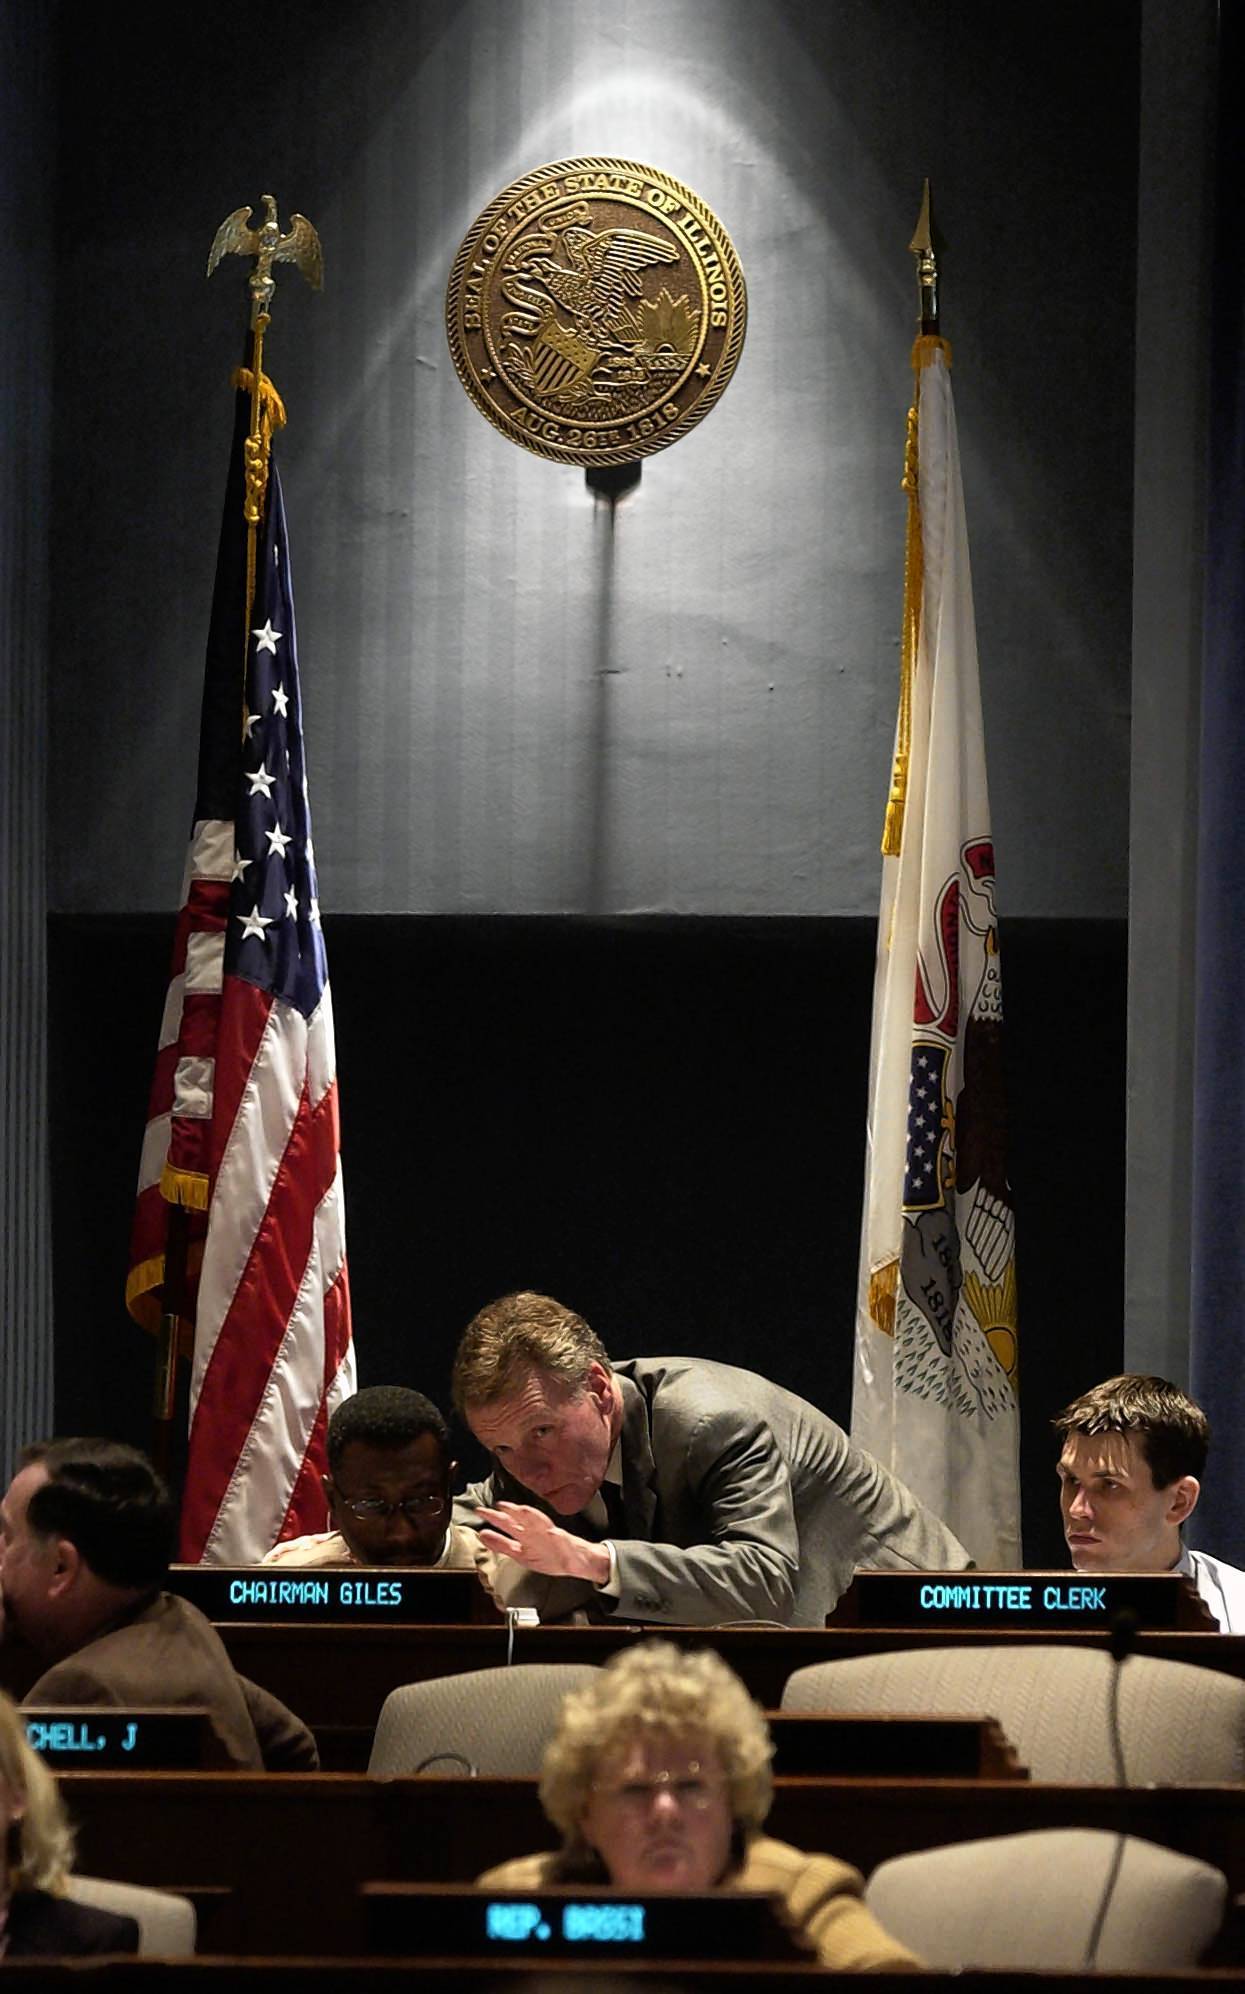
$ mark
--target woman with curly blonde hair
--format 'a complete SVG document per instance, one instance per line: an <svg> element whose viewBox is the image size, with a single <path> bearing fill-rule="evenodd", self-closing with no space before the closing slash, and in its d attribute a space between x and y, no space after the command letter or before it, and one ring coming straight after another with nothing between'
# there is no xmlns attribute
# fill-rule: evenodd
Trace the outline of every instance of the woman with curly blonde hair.
<svg viewBox="0 0 1245 1994"><path fill-rule="evenodd" d="M72 1836L54 1779L27 1742L24 1719L7 1695L0 1691L0 1835L3 1839L3 1862L0 1868L0 1958L137 1952L139 1935L136 1920L74 1902L65 1895L73 1852Z"/></svg>
<svg viewBox="0 0 1245 1994"><path fill-rule="evenodd" d="M831 1856L805 1853L760 1832L772 1799L771 1742L764 1715L726 1663L712 1650L683 1652L670 1643L653 1639L614 1655L594 1683L567 1696L545 1757L540 1786L541 1805L563 1838L561 1850L505 1863L477 1879L483 1887L530 1890L550 1882L609 1882L637 1892L653 1888L698 1891L719 1886L769 1892L781 1897L789 1921L828 1968L887 1971L916 1968L915 1957L886 1934L863 1903L860 1873Z"/></svg>

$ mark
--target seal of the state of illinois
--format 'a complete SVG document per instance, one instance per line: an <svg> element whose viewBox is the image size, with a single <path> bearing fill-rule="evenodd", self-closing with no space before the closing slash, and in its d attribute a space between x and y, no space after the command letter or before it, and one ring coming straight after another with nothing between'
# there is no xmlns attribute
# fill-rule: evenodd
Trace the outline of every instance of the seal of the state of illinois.
<svg viewBox="0 0 1245 1994"><path fill-rule="evenodd" d="M483 415L513 441L554 460L589 466L625 463L664 448L695 426L721 396L739 359L746 325L746 287L732 243L713 214L691 191L659 170L623 159L589 158L554 162L510 184L477 218L455 258L446 295L450 352L463 385Z"/></svg>

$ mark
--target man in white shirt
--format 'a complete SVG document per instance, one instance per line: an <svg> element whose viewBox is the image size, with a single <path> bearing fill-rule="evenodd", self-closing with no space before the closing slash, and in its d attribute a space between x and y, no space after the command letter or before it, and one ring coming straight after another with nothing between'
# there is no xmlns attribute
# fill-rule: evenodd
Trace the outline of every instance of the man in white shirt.
<svg viewBox="0 0 1245 1994"><path fill-rule="evenodd" d="M475 1533L451 1521L450 1484L456 1465L450 1458L447 1424L436 1406L420 1392L397 1386L377 1386L360 1391L337 1408L329 1422L325 1442L330 1472L322 1479L332 1529L277 1543L261 1563L296 1567L362 1565L473 1569L478 1557Z"/></svg>
<svg viewBox="0 0 1245 1994"><path fill-rule="evenodd" d="M1075 1569L1090 1572L1175 1570L1189 1576L1223 1632L1245 1634L1245 1572L1183 1544L1182 1528L1197 1504L1208 1451L1209 1423L1201 1408L1170 1382L1154 1376L1122 1373L1089 1390L1062 1411L1052 1423L1063 1444L1057 1468L1064 1530Z"/></svg>

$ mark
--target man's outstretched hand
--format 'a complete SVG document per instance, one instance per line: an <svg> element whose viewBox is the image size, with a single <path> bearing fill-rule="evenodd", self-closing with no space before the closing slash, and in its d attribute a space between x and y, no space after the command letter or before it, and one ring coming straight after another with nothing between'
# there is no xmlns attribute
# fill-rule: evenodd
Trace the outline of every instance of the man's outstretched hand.
<svg viewBox="0 0 1245 1994"><path fill-rule="evenodd" d="M488 1551L505 1557L533 1571L552 1576L580 1578L600 1587L608 1581L611 1571L610 1555L603 1545L585 1540L558 1526L544 1511L504 1500L495 1507L480 1507L477 1513L486 1527L479 1532L479 1541Z"/></svg>

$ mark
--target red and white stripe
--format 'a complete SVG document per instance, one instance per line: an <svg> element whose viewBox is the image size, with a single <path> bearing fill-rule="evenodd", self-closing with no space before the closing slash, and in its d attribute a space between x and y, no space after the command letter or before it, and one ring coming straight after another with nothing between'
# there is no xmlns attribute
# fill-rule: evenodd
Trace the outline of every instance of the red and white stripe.
<svg viewBox="0 0 1245 1994"><path fill-rule="evenodd" d="M167 1170L203 1173L210 1189L201 1267L191 1285L195 1330L181 1555L188 1561L246 1564L257 1561L279 1538L324 1527L324 1438L328 1415L356 1387L346 1263L333 1019L329 987L310 1020L283 1000L223 972L223 934L233 847L233 825L202 822L195 827L143 1149L135 1227L135 1262L161 1268L168 1211L160 1187Z"/></svg>
<svg viewBox="0 0 1245 1994"><path fill-rule="evenodd" d="M214 1128L221 1136L199 1283L191 1390L190 1462L183 1519L183 1556L210 1562L247 1563L262 1555L279 1537L323 1526L324 1500L318 1477L327 1412L354 1389L354 1365L344 1281L345 1247L331 997L328 988L310 1021L281 1000L230 977L225 985L217 1047Z"/></svg>

